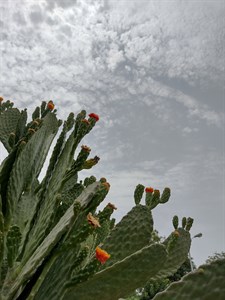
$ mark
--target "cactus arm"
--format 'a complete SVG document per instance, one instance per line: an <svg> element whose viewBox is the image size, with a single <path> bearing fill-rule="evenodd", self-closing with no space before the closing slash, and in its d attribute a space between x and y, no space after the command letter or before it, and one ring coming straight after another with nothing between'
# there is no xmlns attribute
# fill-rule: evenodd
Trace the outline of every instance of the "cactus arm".
<svg viewBox="0 0 225 300"><path fill-rule="evenodd" d="M195 271L184 276L181 281L176 282L171 284L166 290L158 294L152 299L157 300L199 300L197 299L206 300L212 300L210 299L222 300L224 299L225 291L225 259L220 259L210 264L206 264L202 265Z"/></svg>
<svg viewBox="0 0 225 300"><path fill-rule="evenodd" d="M147 278L152 276L161 268L162 268L166 259L166 251L163 245L156 244L156 245L147 246L109 267L97 273L87 281L74 287L70 287L70 283L67 284L68 288L63 298L65 300L91 300L95 299L114 300L127 295L136 288L140 287Z"/></svg>

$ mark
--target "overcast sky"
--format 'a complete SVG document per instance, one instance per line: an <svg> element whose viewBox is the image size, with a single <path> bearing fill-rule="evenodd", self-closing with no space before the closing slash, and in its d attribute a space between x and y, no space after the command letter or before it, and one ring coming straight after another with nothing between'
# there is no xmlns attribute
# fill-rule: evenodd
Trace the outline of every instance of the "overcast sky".
<svg viewBox="0 0 225 300"><path fill-rule="evenodd" d="M81 178L93 173L97 178L106 177L111 184L111 189L106 201L114 203L119 209L113 214L119 220L133 205L133 192L136 185L140 183L162 190L168 185L173 192L170 201L154 210L155 226L163 237L172 231L171 219L174 215L194 217L195 221L192 231L192 235L202 232L203 238L193 240L191 252L197 265L202 263L215 252L225 251L225 170L224 159L225 155L224 130L225 101L224 90L225 2L217 0L205 1L178 0L172 1L148 1L134 0L126 1L24 0L0 0L0 41L1 45L0 66L0 92L4 98L13 100L18 108L27 108L30 112L43 100L53 99L58 110L59 117L65 119L70 111L77 113L82 109L99 114L100 121L84 142L92 148L92 155L98 155L101 159L98 165L91 172L84 171ZM1 146L1 162L6 153Z"/></svg>

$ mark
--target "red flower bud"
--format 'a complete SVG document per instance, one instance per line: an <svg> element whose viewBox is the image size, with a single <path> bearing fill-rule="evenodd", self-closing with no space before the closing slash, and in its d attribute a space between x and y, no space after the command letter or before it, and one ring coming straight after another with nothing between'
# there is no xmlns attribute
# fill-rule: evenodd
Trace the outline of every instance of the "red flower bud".
<svg viewBox="0 0 225 300"><path fill-rule="evenodd" d="M52 100L50 100L47 105L48 109L52 111L53 110L55 106Z"/></svg>
<svg viewBox="0 0 225 300"><path fill-rule="evenodd" d="M153 193L154 189L151 187L146 187L145 190L146 193Z"/></svg>
<svg viewBox="0 0 225 300"><path fill-rule="evenodd" d="M89 116L90 118L94 118L96 121L96 123L99 119L99 116L98 115L94 113L90 113Z"/></svg>

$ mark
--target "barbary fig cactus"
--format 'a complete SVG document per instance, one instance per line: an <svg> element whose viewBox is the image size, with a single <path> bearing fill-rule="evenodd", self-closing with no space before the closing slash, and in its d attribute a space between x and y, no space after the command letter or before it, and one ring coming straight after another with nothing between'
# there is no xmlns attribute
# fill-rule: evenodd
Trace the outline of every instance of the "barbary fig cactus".
<svg viewBox="0 0 225 300"><path fill-rule="evenodd" d="M104 177L98 181L94 176L87 177L83 183L79 178L79 172L94 167L99 161L99 156L89 157L92 148L83 145L75 158L75 153L84 136L88 134L99 120L99 116L92 112L86 118L86 111L82 110L76 117L72 112L64 122L57 119L55 105L52 100L43 103L34 110L31 121L27 123L27 111L14 108L11 101L4 101L1 97L0 106L0 139L9 153L0 166L0 300L50 300L85 300L94 299L115 300L128 294L145 283L150 278L166 277L175 272L186 259L191 243L189 231L194 219L188 218L182 229L178 225L178 217L175 223L175 229L163 243L156 243L152 237L153 231L153 221L152 210L158 205L166 203L170 196L170 188L165 188L160 198L160 191L139 184L134 192L135 206L116 224L111 216L116 207L109 202L102 211L97 212L97 208L107 195L110 185ZM40 181L39 176L52 143L61 125L63 125L52 153L44 178ZM145 204L140 203L145 189Z"/></svg>
<svg viewBox="0 0 225 300"><path fill-rule="evenodd" d="M224 282L225 278L225 259L220 259L208 264L201 265L198 269L186 275L179 281L171 284L166 290L158 294L152 299L157 300L199 300L197 299L206 300L223 300L225 293L225 286Z"/></svg>

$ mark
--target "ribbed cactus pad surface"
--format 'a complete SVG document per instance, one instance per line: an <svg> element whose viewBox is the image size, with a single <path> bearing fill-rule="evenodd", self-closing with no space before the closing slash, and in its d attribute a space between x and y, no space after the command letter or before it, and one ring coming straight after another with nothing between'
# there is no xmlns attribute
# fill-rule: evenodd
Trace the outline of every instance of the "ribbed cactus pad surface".
<svg viewBox="0 0 225 300"><path fill-rule="evenodd" d="M52 114L48 114L45 118L42 126L33 136L28 142L24 148L22 152L16 161L12 170L9 181L7 192L7 198L12 207L16 207L16 206L20 199L22 192L31 184L32 180L36 179L38 176L44 163L47 154L53 139L58 129L56 116ZM20 226L21 219L20 212L16 211L13 215L14 222ZM22 201L27 199L23 198Z"/></svg>
<svg viewBox="0 0 225 300"><path fill-rule="evenodd" d="M163 269L155 276L158 278L160 278L169 276L175 273L177 270L187 258L187 254L189 251L191 243L190 233L181 228L177 228L177 232L180 235L174 238L174 233L173 233L166 239L164 243L167 247L169 253Z"/></svg>
<svg viewBox="0 0 225 300"><path fill-rule="evenodd" d="M4 113L0 115L0 139L3 144L8 151L8 153L11 149L11 148L8 142L10 133L16 133L16 130L18 122L20 118L20 112L18 109L14 108L9 108L8 110L4 111Z"/></svg>
<svg viewBox="0 0 225 300"><path fill-rule="evenodd" d="M212 264L206 264L201 266L196 270L192 273L190 273L183 277L181 281L172 284L163 292L157 294L154 298L154 300L225 300L225 259L221 259L211 263Z"/></svg>
<svg viewBox="0 0 225 300"><path fill-rule="evenodd" d="M164 246L159 244L147 246L122 260L96 274L89 280L67 291L62 300L102 300L100 299L109 300L118 300L120 297L125 296L132 292L136 288L140 287L146 280L146 278L154 276L157 271L163 267L166 257L166 251Z"/></svg>
<svg viewBox="0 0 225 300"><path fill-rule="evenodd" d="M74 210L72 205L60 220L55 227L39 246L29 259L25 264L22 271L19 276L14 275L16 279L15 283L10 290L11 291L6 291L8 298L6 299L12 299L21 285L25 283L35 273L37 269L42 263L45 257L49 255L51 251L56 245L71 226L71 222L73 222L74 216ZM81 206L86 207L91 200L101 184L101 183L97 182L87 187L77 200Z"/></svg>
<svg viewBox="0 0 225 300"><path fill-rule="evenodd" d="M131 211L127 213L111 232L110 236L105 240L104 244L104 248L107 252L111 254L111 259L106 263L106 267L126 257L140 249L145 246L149 244L153 227L153 222L151 210L146 206L140 204L133 207Z"/></svg>

